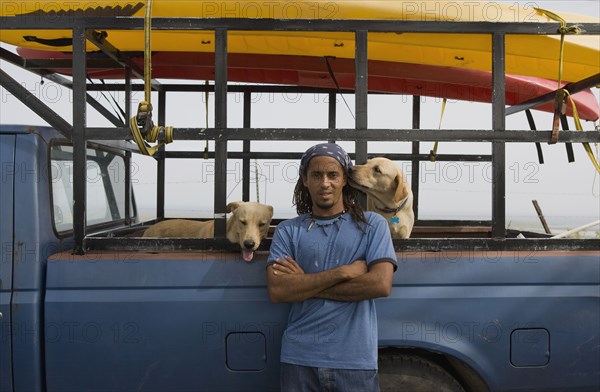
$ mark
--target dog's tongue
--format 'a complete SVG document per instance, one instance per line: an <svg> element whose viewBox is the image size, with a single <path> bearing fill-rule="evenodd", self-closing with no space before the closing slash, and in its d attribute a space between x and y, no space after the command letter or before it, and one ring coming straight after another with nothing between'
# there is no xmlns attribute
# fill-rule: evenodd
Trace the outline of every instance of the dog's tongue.
<svg viewBox="0 0 600 392"><path fill-rule="evenodd" d="M253 251L251 250L243 250L242 252L243 258L246 262L250 262L253 258Z"/></svg>

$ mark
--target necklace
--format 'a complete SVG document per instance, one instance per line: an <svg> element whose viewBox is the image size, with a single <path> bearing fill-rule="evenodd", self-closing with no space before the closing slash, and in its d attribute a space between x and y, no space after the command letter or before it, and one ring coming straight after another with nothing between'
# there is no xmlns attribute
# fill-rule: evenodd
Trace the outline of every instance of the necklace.
<svg viewBox="0 0 600 392"><path fill-rule="evenodd" d="M310 219L310 224L308 225L307 232L311 230L311 228L315 225L321 228L326 236L328 236L327 232L324 227L330 226L335 224L339 231L339 226L336 224L342 219L343 215L347 212L344 210L334 218L330 220L328 219L326 223L319 223L319 219L315 219L311 213L309 218L307 219Z"/></svg>

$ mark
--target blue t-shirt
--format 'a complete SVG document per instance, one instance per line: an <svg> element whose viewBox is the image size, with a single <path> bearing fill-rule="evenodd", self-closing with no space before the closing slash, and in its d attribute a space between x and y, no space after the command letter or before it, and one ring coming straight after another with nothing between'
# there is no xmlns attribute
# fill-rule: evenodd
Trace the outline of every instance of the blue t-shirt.
<svg viewBox="0 0 600 392"><path fill-rule="evenodd" d="M355 302L345 302L320 299L309 299L302 302L292 304L288 319L288 324L282 340L281 362L305 366L345 369L377 369L377 320L374 299ZM362 259L370 266L378 262L392 262L396 269L396 257L388 225L384 218L372 212L365 212L367 224L361 223L362 231L347 213L332 219L313 219L307 214L282 222L277 226L271 245L268 263L274 263L276 258L284 258L287 254L296 261L306 273L315 273L330 269Z"/></svg>

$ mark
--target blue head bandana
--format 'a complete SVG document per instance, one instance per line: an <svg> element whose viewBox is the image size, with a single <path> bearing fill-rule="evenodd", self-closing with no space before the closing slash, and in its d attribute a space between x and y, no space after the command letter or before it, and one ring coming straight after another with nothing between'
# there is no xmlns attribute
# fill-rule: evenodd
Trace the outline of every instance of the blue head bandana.
<svg viewBox="0 0 600 392"><path fill-rule="evenodd" d="M337 160L342 167L346 175L348 174L348 168L353 165L349 156L343 148L334 143L321 143L323 144L318 144L311 147L303 154L300 164L300 175L305 174L309 163L312 158L320 156L328 156Z"/></svg>

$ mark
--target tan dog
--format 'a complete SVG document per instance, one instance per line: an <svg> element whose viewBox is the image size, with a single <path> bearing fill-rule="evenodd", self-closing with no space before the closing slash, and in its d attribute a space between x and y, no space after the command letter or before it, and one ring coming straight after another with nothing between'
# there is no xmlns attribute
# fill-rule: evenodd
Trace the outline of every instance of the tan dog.
<svg viewBox="0 0 600 392"><path fill-rule="evenodd" d="M239 201L227 204L227 212L233 214L227 219L226 230L226 237L230 242L239 244L242 249L243 259L248 262L252 260L254 251L259 247L262 239L266 237L273 214L273 207L255 202L243 202ZM155 223L144 232L143 237L168 238L214 238L214 220L204 221L199 221L180 219L171 219Z"/></svg>
<svg viewBox="0 0 600 392"><path fill-rule="evenodd" d="M414 224L413 195L404 173L394 162L386 158L377 157L369 160L363 165L355 165L349 169L349 185L367 194L367 210L377 212L387 220L393 238L409 238Z"/></svg>

